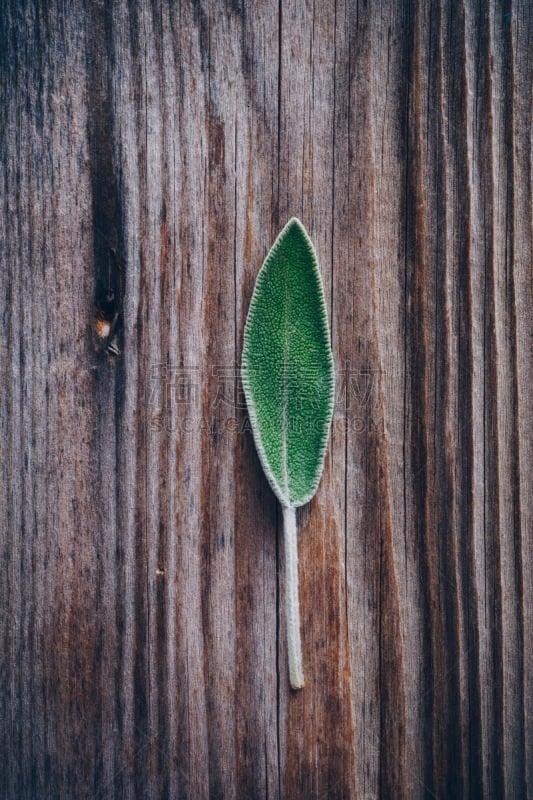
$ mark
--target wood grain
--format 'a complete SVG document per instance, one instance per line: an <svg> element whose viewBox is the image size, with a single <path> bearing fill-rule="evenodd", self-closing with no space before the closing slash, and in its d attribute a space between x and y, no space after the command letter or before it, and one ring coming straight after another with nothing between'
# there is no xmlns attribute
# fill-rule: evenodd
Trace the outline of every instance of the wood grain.
<svg viewBox="0 0 533 800"><path fill-rule="evenodd" d="M0 424L5 457L1 459L0 796L4 800L140 798L337 799L531 797L533 438L532 6L529 2L292 0L73 1L4 0L0 21L1 319ZM324 475L316 498L299 513L300 589L306 689L296 694L289 688L285 644L282 519L254 451L239 378L242 331L256 274L277 232L292 214L301 217L316 246L325 283L337 374L336 406ZM96 351L92 326L102 290L114 291L119 357Z"/></svg>

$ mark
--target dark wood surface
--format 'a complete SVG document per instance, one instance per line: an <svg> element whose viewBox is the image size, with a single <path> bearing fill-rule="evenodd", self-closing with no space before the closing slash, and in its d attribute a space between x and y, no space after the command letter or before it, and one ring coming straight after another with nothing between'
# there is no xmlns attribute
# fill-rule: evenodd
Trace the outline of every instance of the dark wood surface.
<svg viewBox="0 0 533 800"><path fill-rule="evenodd" d="M151 798L309 799L531 798L533 440L532 169L533 5L529 2L361 2L338 0L42 2L3 0L0 16L1 353L0 796L3 800ZM261 470L249 432L238 375L244 321L256 274L277 232L292 214L301 217L317 247L326 289L338 375L332 438L318 495L299 515L300 584L306 689L296 694L287 686L281 514ZM94 350L95 305L112 289L120 357Z"/></svg>

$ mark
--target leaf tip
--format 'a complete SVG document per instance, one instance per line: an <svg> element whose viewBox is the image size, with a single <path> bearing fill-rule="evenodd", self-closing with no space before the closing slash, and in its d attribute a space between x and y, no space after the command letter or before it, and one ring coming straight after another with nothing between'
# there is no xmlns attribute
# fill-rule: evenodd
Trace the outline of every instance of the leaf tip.
<svg viewBox="0 0 533 800"><path fill-rule="evenodd" d="M294 216L288 220L282 232L282 233L290 231L292 229L297 229L301 233L305 234L305 237L310 238L304 225L298 217Z"/></svg>

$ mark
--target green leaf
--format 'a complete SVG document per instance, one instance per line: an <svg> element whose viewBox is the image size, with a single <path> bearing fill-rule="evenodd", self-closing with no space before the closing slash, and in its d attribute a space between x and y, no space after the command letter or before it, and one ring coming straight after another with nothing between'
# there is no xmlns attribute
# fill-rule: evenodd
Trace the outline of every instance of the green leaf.
<svg viewBox="0 0 533 800"><path fill-rule="evenodd" d="M332 416L334 395L334 372L329 330L322 280L314 248L301 222L294 217L285 226L268 255L258 275L245 327L242 361L242 379L255 442L265 472L274 492L285 509L305 505L315 494L321 475Z"/></svg>
<svg viewBox="0 0 533 800"><path fill-rule="evenodd" d="M289 674L291 686L296 690L305 686L301 648L298 585L296 508L309 501L315 493L321 476L333 409L334 391L334 372L329 330L322 282L314 248L302 224L294 217L287 224L272 247L257 278L245 327L242 363L242 379L256 446L266 475L283 508L286 577L285 596Z"/></svg>

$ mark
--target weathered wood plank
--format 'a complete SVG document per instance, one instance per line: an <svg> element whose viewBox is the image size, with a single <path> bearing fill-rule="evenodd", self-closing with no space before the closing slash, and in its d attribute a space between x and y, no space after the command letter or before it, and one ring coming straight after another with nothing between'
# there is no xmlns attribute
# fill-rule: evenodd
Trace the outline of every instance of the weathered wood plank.
<svg viewBox="0 0 533 800"><path fill-rule="evenodd" d="M2 540L0 615L0 796L4 798L305 798L528 797L531 793L533 437L532 184L533 17L529 3L420 2L259 0L253 3L146 0L63 4L7 1L0 19L0 79L5 101L0 112L2 380L0 386ZM306 689L290 691L286 665L281 517L253 449L238 374L244 322L257 270L281 226L292 215L300 216L315 242L324 277L338 375L332 438L318 495L299 515L300 584ZM117 313L118 358L94 351L95 302L111 289Z"/></svg>

